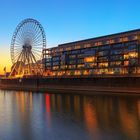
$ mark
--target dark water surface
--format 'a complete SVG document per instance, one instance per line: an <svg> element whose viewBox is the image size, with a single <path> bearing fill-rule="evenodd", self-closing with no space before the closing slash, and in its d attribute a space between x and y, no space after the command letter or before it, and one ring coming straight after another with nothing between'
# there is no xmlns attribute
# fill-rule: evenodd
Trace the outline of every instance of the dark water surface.
<svg viewBox="0 0 140 140"><path fill-rule="evenodd" d="M0 91L0 140L140 140L140 96L131 96L127 97L121 96L111 96L99 95L89 96L77 95L51 94L47 93L43 94L39 93L24 92L10 91Z"/></svg>

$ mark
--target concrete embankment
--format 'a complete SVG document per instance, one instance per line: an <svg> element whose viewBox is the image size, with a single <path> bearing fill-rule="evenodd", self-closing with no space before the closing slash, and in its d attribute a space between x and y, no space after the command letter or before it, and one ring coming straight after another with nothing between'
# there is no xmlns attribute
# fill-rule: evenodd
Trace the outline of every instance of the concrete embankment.
<svg viewBox="0 0 140 140"><path fill-rule="evenodd" d="M104 78L99 77L95 78L68 78L70 79L62 78L26 78L18 79L20 78L14 79L1 79L0 83L0 87L1 89L12 90L20 90L44 92L57 93L68 93L87 94L97 94L95 93L102 94L123 94L121 95L130 94L136 94L140 95L140 78L138 77L126 77Z"/></svg>

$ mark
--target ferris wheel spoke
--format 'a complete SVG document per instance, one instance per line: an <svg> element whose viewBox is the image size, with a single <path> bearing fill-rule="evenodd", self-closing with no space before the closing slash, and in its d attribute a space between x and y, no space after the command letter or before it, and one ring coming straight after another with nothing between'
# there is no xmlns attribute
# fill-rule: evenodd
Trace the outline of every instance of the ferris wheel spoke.
<svg viewBox="0 0 140 140"><path fill-rule="evenodd" d="M39 25L36 24L34 30L35 28L35 32L36 34L40 33L40 29Z"/></svg>
<svg viewBox="0 0 140 140"><path fill-rule="evenodd" d="M42 43L42 38L38 38L35 40L34 41L33 43L35 44L38 44Z"/></svg>
<svg viewBox="0 0 140 140"><path fill-rule="evenodd" d="M38 54L32 53L34 56L37 62L38 61L40 60L40 56L36 55Z"/></svg>
<svg viewBox="0 0 140 140"><path fill-rule="evenodd" d="M15 40L14 44L18 46L21 46L22 44L22 43L16 40Z"/></svg>
<svg viewBox="0 0 140 140"><path fill-rule="evenodd" d="M43 52L39 52L35 50L32 50L33 53L34 51L34 53L39 55L40 57L40 53L42 53Z"/></svg>
<svg viewBox="0 0 140 140"><path fill-rule="evenodd" d="M37 71L39 71L40 68L38 62L37 62L35 57L32 53L32 56L34 60L37 67Z"/></svg>
<svg viewBox="0 0 140 140"><path fill-rule="evenodd" d="M43 44L42 41L38 41L38 42L35 43L35 41L32 45L32 46L40 48L42 48Z"/></svg>
<svg viewBox="0 0 140 140"><path fill-rule="evenodd" d="M36 34L38 35L34 36L33 41L36 42L38 41L36 40L41 40L42 38L41 34Z"/></svg>
<svg viewBox="0 0 140 140"><path fill-rule="evenodd" d="M44 44L42 43L40 44L33 44L34 48L36 46L41 46ZM38 48L39 48L40 47L38 47Z"/></svg>
<svg viewBox="0 0 140 140"><path fill-rule="evenodd" d="M22 24L22 25L18 32L20 35L21 41L23 44L23 39L24 29L26 24Z"/></svg>
<svg viewBox="0 0 140 140"><path fill-rule="evenodd" d="M42 51L34 49L33 48L33 52L38 53L39 55L43 52Z"/></svg>
<svg viewBox="0 0 140 140"><path fill-rule="evenodd" d="M22 30L20 30L17 35L17 38L21 41L19 42L23 43L22 32Z"/></svg>

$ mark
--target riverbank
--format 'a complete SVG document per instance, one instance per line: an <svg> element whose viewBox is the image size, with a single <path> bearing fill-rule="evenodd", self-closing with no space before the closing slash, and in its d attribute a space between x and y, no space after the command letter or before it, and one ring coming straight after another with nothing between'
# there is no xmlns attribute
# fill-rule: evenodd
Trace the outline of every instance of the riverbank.
<svg viewBox="0 0 140 140"><path fill-rule="evenodd" d="M88 95L97 94L123 94L121 95L130 94L135 94L140 95L140 77L107 77L105 78L97 77L95 78L50 78L25 78L19 79L21 78L9 79L1 79L0 84L0 89L9 90L18 90L27 91L42 92L59 93L59 92L63 93L67 93L86 94L90 94Z"/></svg>
<svg viewBox="0 0 140 140"><path fill-rule="evenodd" d="M67 93L74 94L72 93L77 94L84 94L82 95L86 94L90 95L99 94L109 94L120 95L120 94L124 95L129 94L135 95L137 95L135 94L140 95L140 88L127 88L111 87L95 87L87 86L83 87L79 86L55 86L49 85L44 87L44 86L37 87L31 86L25 86L27 87L19 86L14 85L16 86L14 86L0 85L0 89L5 90L11 90L24 91L41 92L58 93L63 93L63 94Z"/></svg>

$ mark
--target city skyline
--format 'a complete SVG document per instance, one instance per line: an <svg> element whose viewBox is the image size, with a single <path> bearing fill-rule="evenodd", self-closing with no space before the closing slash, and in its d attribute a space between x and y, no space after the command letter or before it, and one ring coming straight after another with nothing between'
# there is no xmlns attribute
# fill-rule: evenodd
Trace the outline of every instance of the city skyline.
<svg viewBox="0 0 140 140"><path fill-rule="evenodd" d="M43 26L46 33L47 43L47 47L53 47L58 45L58 44L76 41L79 40L91 38L110 34L139 28L140 19L139 16L139 8L140 8L139 4L140 2L137 0L132 1L128 0L120 1L121 0L115 1L107 0L106 2L94 0L94 1L89 0L87 1L82 1L78 0L75 2L74 0L68 1L60 0L59 2L55 0L51 1L50 0L46 1L45 0L37 1L30 0L30 1L24 0L26 1L22 1L13 0L15 1L8 0L1 2L0 11L1 24L0 29L0 69L0 73L2 73L5 66L7 67L7 71L9 71L11 66L10 53L10 45L13 33L15 29L18 24L22 20L26 18L33 18L38 20Z"/></svg>

